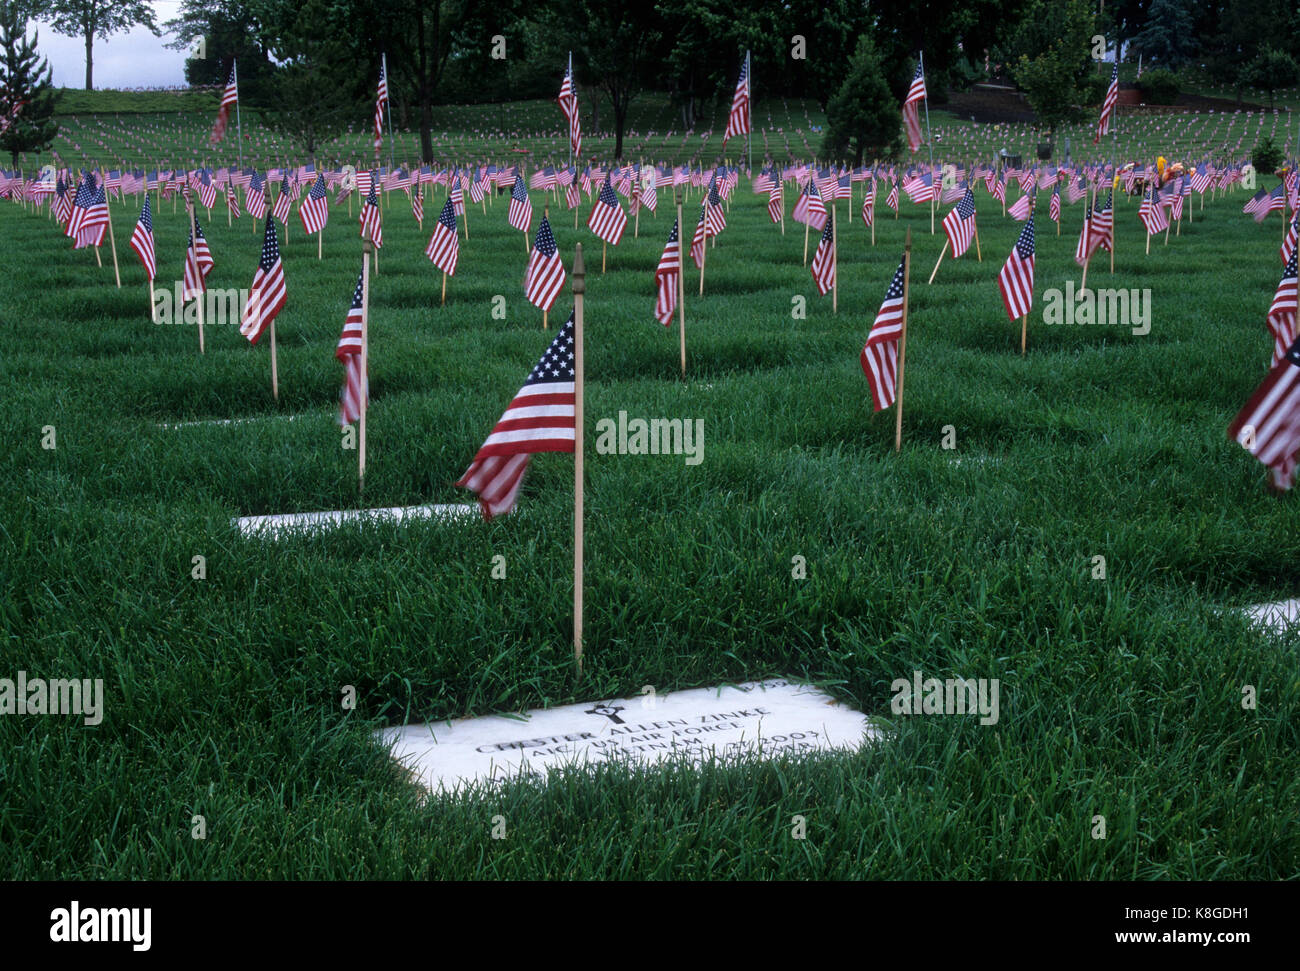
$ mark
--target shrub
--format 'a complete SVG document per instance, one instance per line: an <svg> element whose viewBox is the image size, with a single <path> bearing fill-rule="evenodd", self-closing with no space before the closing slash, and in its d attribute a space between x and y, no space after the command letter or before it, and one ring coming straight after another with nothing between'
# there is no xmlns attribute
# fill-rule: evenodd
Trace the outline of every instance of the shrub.
<svg viewBox="0 0 1300 971"><path fill-rule="evenodd" d="M1162 69L1155 69L1144 73L1138 83L1143 101L1148 104L1169 105L1175 102L1180 91L1178 79L1172 72Z"/></svg>

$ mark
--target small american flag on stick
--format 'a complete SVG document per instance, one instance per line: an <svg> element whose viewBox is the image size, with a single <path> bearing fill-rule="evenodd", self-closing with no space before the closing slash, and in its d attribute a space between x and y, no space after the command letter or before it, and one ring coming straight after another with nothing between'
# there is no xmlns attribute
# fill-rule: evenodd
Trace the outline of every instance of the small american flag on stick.
<svg viewBox="0 0 1300 971"><path fill-rule="evenodd" d="M514 508L521 482L532 454L540 452L573 452L575 448L575 375L574 322L572 314L549 346L476 455L470 466L456 485L476 492L485 519L508 513Z"/></svg>

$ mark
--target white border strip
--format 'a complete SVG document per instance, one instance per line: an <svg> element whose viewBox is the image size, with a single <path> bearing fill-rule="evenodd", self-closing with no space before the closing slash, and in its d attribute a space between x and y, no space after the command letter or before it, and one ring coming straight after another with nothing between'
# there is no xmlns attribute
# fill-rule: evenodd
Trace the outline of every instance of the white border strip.
<svg viewBox="0 0 1300 971"><path fill-rule="evenodd" d="M333 511L241 517L230 521L245 536L259 536L267 538L322 531L354 522L402 522L412 520L437 519L449 522L469 519L480 514L477 505L453 504L436 504L420 506Z"/></svg>

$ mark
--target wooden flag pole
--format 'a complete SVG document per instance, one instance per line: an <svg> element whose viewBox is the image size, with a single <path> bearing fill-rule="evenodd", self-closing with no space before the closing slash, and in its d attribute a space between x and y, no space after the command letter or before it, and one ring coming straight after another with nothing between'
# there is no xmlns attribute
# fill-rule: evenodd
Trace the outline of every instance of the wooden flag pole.
<svg viewBox="0 0 1300 971"><path fill-rule="evenodd" d="M574 440L574 650L577 675L581 676L583 655L583 569L584 473L584 351L583 346L584 320L585 272L581 243L577 243L572 274L572 288L574 303L574 410L575 431Z"/></svg>
<svg viewBox="0 0 1300 971"><path fill-rule="evenodd" d="M602 276L605 272L606 268L606 261L607 241L602 240Z"/></svg>
<svg viewBox="0 0 1300 971"><path fill-rule="evenodd" d="M152 275L148 280L149 286L150 314L152 322L157 322L154 283Z"/></svg>
<svg viewBox="0 0 1300 971"><path fill-rule="evenodd" d="M108 194L105 190L105 205L110 241L110 245L113 259L117 289L121 287L119 266L116 252L114 231L112 221L111 212L108 202ZM104 174L101 169L101 187L104 183ZM1285 211L1284 211L1284 237L1286 228Z"/></svg>
<svg viewBox="0 0 1300 971"><path fill-rule="evenodd" d="M978 232L977 215L974 220L973 229L974 239L977 249L977 261L982 263L982 256ZM1058 223L1058 232L1059 230L1059 221Z"/></svg>
<svg viewBox="0 0 1300 971"><path fill-rule="evenodd" d="M807 257L809 234L809 222L805 220L805 230L804 249L803 262L804 266L807 266Z"/></svg>
<svg viewBox="0 0 1300 971"><path fill-rule="evenodd" d="M318 261L323 259L323 236L324 224L318 230Z"/></svg>
<svg viewBox="0 0 1300 971"><path fill-rule="evenodd" d="M898 392L896 406L896 423L895 452L901 451L905 356L907 329L910 271L911 231L908 226L905 242L903 306L899 344L898 375Z"/></svg>
<svg viewBox="0 0 1300 971"><path fill-rule="evenodd" d="M370 239L366 237L363 241L363 281L361 377L361 391L359 405L359 432L358 437L359 459L358 471L359 477L359 496L364 495L364 483L366 452L366 419L368 408L368 299L370 261L369 257L373 245Z"/></svg>
<svg viewBox="0 0 1300 971"><path fill-rule="evenodd" d="M441 305L445 305L446 284L447 278L447 274L443 270L442 278Z"/></svg>
<svg viewBox="0 0 1300 971"><path fill-rule="evenodd" d="M946 239L938 259L927 283L927 285L932 284L934 278L941 263L949 248L949 243Z"/></svg>
<svg viewBox="0 0 1300 971"><path fill-rule="evenodd" d="M1021 353L1023 357L1026 353L1027 331L1027 326L1028 314L1022 315Z"/></svg>
<svg viewBox="0 0 1300 971"><path fill-rule="evenodd" d="M202 291L198 294L198 330L200 353L205 353L203 328L204 318L204 295ZM187 209L190 225L190 247L194 247L196 243L195 216L193 202L187 200ZM202 271L197 265L197 256L195 262L197 275L202 278ZM187 264L190 257L188 250L185 257Z"/></svg>
<svg viewBox="0 0 1300 971"><path fill-rule="evenodd" d="M271 364L271 371L273 394L273 399L278 402L278 381L277 350L275 330L275 321L273 317L270 323L270 342Z"/></svg>
<svg viewBox="0 0 1300 971"><path fill-rule="evenodd" d="M707 260L708 247L706 239L701 248L700 274L699 289L699 296L703 296L704 288L705 267ZM706 225L706 237L707 235L707 223Z"/></svg>
<svg viewBox="0 0 1300 971"><path fill-rule="evenodd" d="M686 348L684 306L684 276L685 272L684 263L682 224L682 195L680 189L674 191L677 214L678 240L678 261L679 265L678 282L678 307L680 342L680 361L683 381L686 375Z"/></svg>
<svg viewBox="0 0 1300 971"><path fill-rule="evenodd" d="M836 215L836 204L833 200L831 214L831 231L832 239L831 256L833 277L832 282L833 313L837 315L838 279L837 244L838 230Z"/></svg>

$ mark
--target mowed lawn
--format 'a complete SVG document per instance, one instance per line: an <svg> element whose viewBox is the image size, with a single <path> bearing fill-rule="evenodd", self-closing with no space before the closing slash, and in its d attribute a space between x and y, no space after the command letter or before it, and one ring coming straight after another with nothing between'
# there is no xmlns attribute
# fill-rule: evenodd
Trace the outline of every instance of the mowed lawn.
<svg viewBox="0 0 1300 971"><path fill-rule="evenodd" d="M1265 470L1224 432L1266 370L1272 346L1263 321L1279 277L1280 219L1259 226L1240 212L1245 192L1214 201L1145 257L1136 201L1119 203L1115 275L1094 264L1090 284L1151 289L1151 331L1043 325L1041 291L1079 277L1072 258L1083 205L1065 207L1063 235L1039 221L1038 292L1026 357L1000 303L995 277L1021 228L980 193L981 248L929 275L943 243L921 206L882 212L875 240L841 202L839 314L802 266L802 226L772 227L762 199L741 186L706 270L706 296L687 273L688 380L678 374L677 332L653 320L653 270L673 220L666 205L601 262L601 243L553 206L553 226L567 266L580 240L587 260L586 666L578 680L571 660L572 456L534 458L515 514L489 523L358 526L277 542L240 537L233 516L356 507L356 453L343 449L336 404L343 370L333 353L361 263L356 216L332 206L321 262L295 214L284 256L290 302L278 320L280 403L271 400L269 347L251 348L233 325L208 326L203 357L193 326L151 324L143 274L126 247L139 204L113 206L122 282L57 233L46 215L0 206L0 392L5 403L2 466L3 676L103 678L105 718L0 717L0 871L13 878L1292 878L1300 858L1300 666L1294 638L1264 638L1235 609L1298 594L1300 505L1265 491ZM385 209L385 245L371 286L367 506L469 501L454 485L571 306L566 292L545 331L521 292L526 248L503 203L474 208L446 305L403 194ZM524 709L779 675L808 679L893 726L893 739L857 754L638 773L620 767L497 791L426 798L371 739L382 725ZM902 453L893 453L894 410L874 415L858 356L911 227L914 238ZM890 683L922 676L1000 679L1000 719L893 716ZM616 415L704 419L704 458L595 454L593 423ZM219 212L207 229L215 287L249 287L262 233ZM157 217L160 286L179 278L186 219L166 201ZM240 424L162 428L162 424L252 418ZM191 579L192 557L206 557L207 579ZM791 838L792 816L806 817L807 839ZM507 838L490 838L495 815L506 817ZM507 579L492 579L493 556L505 557ZM443 197L426 204L430 232Z"/></svg>

